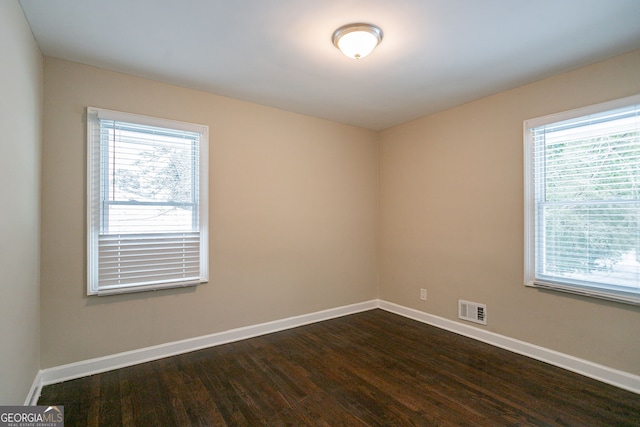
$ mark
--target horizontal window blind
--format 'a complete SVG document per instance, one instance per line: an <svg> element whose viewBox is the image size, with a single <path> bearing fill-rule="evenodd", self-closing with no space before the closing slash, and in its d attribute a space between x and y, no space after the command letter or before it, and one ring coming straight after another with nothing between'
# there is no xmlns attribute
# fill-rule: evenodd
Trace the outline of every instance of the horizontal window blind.
<svg viewBox="0 0 640 427"><path fill-rule="evenodd" d="M99 280L101 289L118 289L124 286L137 285L153 285L176 282L200 283L200 237L198 232L190 233L172 233L128 235L99 235Z"/></svg>
<svg viewBox="0 0 640 427"><path fill-rule="evenodd" d="M568 119L538 124L527 128L529 160L527 181L530 186L531 232L532 246L527 268L529 285L551 288L632 303L640 303L640 105L636 104Z"/></svg>
<svg viewBox="0 0 640 427"><path fill-rule="evenodd" d="M88 200L89 248L89 294L105 294L192 285L207 281L206 232L206 165L202 160L206 151L207 128L203 126L165 120L99 109L88 108L88 160L89 196Z"/></svg>
<svg viewBox="0 0 640 427"><path fill-rule="evenodd" d="M199 161L199 137L198 133L105 119L99 119L100 129L100 152L101 164L100 195L102 206L101 233L126 232L132 233L165 231L169 232L197 230L198 177Z"/></svg>

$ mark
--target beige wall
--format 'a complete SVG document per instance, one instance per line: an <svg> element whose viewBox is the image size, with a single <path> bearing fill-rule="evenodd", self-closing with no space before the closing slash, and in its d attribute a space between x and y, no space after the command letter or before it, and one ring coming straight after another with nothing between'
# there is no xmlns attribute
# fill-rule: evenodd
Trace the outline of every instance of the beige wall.
<svg viewBox="0 0 640 427"><path fill-rule="evenodd" d="M502 93L378 133L51 58L45 58L42 226L42 368L368 300L377 297L456 321L457 298L488 304L488 330L640 375L640 311L637 307L526 288L523 284L523 177L522 122L526 119L640 93L640 50L626 55ZM197 288L105 297L85 297L84 144L84 109L88 105L210 125L211 283ZM419 288L428 289L429 301L419 301Z"/></svg>
<svg viewBox="0 0 640 427"><path fill-rule="evenodd" d="M42 229L42 369L72 362L369 300L377 297L377 256L378 146L375 132L270 108L55 59L45 58ZM103 297L85 297L85 133L84 112L87 105L210 125L210 283L196 288Z"/></svg>
<svg viewBox="0 0 640 427"><path fill-rule="evenodd" d="M0 1L0 52L2 56L0 76L0 196L2 207L0 211L0 291L2 296L0 300L0 405L10 405L23 404L39 368L40 309L39 288L39 266L40 154L42 92L42 58L18 1Z"/></svg>
<svg viewBox="0 0 640 427"><path fill-rule="evenodd" d="M489 97L383 131L380 135L381 181L379 298L457 321L457 299L487 304L488 330L636 374L640 374L640 307L527 288L523 286L523 120L640 93L640 50L603 62ZM419 301L419 288L428 289L428 301Z"/></svg>

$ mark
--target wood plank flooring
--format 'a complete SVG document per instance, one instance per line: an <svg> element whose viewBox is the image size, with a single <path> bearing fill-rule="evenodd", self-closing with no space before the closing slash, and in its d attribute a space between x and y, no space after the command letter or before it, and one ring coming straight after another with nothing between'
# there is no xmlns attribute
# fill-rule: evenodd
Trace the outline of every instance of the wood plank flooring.
<svg viewBox="0 0 640 427"><path fill-rule="evenodd" d="M38 405L64 405L65 426L422 426L640 426L640 396L492 346L380 310L373 310L302 327L44 387Z"/></svg>

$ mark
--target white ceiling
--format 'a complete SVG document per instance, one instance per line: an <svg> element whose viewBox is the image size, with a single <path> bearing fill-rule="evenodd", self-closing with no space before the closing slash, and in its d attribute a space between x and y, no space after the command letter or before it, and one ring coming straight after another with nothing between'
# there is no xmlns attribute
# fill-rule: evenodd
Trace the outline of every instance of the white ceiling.
<svg viewBox="0 0 640 427"><path fill-rule="evenodd" d="M301 113L377 130L632 50L640 47L640 0L254 0L19 0L43 54ZM347 59L333 45L330 38L335 29L352 21L377 24L384 32L384 40L370 56L360 60Z"/></svg>

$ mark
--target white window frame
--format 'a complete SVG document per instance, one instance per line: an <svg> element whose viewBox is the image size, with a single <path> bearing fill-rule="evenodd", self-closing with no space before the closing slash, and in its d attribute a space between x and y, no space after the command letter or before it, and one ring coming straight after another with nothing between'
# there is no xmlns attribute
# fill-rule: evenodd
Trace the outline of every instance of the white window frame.
<svg viewBox="0 0 640 427"><path fill-rule="evenodd" d="M525 209L525 286L547 289L576 294L636 305L640 305L640 292L628 292L620 291L606 285L598 285L593 282L582 283L572 280L564 281L556 277L543 276L536 272L536 257L538 253L536 246L536 209L534 173L534 146L532 129L545 125L583 117L640 104L640 94L625 98L564 112L553 114L524 121L524 157Z"/></svg>
<svg viewBox="0 0 640 427"><path fill-rule="evenodd" d="M195 286L209 281L208 262L208 126L92 107L87 107L87 209L87 295L106 295L146 291L180 287ZM99 242L101 235L102 202L100 198L101 165L104 164L100 147L100 119L118 121L175 130L200 133L199 143L198 209L198 229L190 233L196 235L199 258L199 277L183 279L162 280L104 286L99 283ZM173 233L140 233L146 240L160 239ZM102 234L103 241L106 234Z"/></svg>

